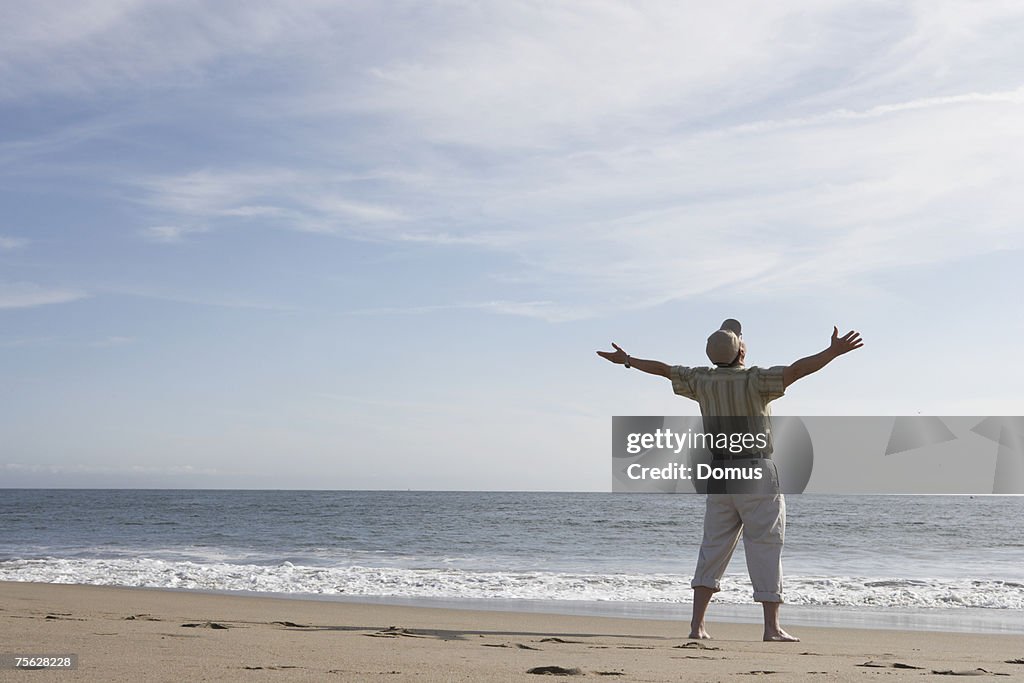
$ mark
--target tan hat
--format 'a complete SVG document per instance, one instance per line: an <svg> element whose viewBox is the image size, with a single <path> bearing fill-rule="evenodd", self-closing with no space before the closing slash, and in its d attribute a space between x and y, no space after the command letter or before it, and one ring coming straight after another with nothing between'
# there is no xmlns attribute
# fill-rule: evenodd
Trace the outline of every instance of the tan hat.
<svg viewBox="0 0 1024 683"><path fill-rule="evenodd" d="M742 337L742 329L741 324L738 320L729 318L723 321L720 327L720 329L733 331L738 337Z"/></svg>
<svg viewBox="0 0 1024 683"><path fill-rule="evenodd" d="M741 325L736 319L726 319L718 330L708 337L706 351L711 362L717 365L731 365L738 357L741 346Z"/></svg>

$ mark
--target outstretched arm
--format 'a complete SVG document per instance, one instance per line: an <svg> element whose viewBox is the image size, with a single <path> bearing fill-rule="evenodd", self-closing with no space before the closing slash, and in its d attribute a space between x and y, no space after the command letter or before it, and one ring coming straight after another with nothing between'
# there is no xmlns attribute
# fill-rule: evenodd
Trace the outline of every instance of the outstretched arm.
<svg viewBox="0 0 1024 683"><path fill-rule="evenodd" d="M670 378L670 372L671 366L659 361L634 358L625 353L618 345L612 343L615 352L597 351L598 355L613 363L635 368L649 374Z"/></svg>
<svg viewBox="0 0 1024 683"><path fill-rule="evenodd" d="M834 327L829 348L814 355L803 358L786 367L783 372L783 380L786 387L801 378L818 371L837 357L850 351L860 348L863 344L860 334L852 330L841 337L838 336L838 328Z"/></svg>

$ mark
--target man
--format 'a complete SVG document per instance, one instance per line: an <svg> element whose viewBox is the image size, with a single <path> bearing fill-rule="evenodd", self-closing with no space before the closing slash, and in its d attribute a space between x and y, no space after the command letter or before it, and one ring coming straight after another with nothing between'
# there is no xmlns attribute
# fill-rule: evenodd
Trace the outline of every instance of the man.
<svg viewBox="0 0 1024 683"><path fill-rule="evenodd" d="M754 588L754 600L762 603L764 618L764 641L795 642L800 640L782 629L779 619L782 587L781 557L785 526L785 500L778 488L778 478L768 450L754 454L768 469L773 490L763 493L708 493L703 538L692 587L694 592L690 638L710 639L705 627L705 615L712 596L720 589L720 582L742 532L749 574ZM707 431L711 431L708 422L730 417L766 418L770 415L769 402L781 396L792 383L819 370L836 358L863 345L859 332L851 331L840 337L835 326L829 347L814 355L803 358L790 365L767 368L745 367L746 348L740 323L728 318L707 340L706 352L714 367L693 368L634 358L613 343L614 352L597 352L599 356L611 362L670 379L675 393L698 401Z"/></svg>

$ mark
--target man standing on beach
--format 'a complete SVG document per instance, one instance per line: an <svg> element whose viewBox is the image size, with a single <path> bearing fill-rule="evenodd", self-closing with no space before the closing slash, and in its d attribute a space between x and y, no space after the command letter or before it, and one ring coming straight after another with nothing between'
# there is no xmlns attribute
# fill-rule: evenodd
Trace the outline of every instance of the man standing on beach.
<svg viewBox="0 0 1024 683"><path fill-rule="evenodd" d="M764 616L764 641L795 642L799 640L782 629L779 618L782 588L781 556L785 529L785 500L778 488L778 477L769 449L753 457L742 453L743 460L757 461L771 473L772 491L760 493L708 493L704 523L704 534L692 586L694 593L690 638L710 638L705 627L705 615L713 594L720 590L720 582L742 533L749 574L754 590L754 600L762 603ZM766 368L744 366L746 352L740 322L728 318L707 340L706 352L714 367L671 366L659 361L633 358L613 342L614 352L598 351L598 355L611 362L670 379L675 393L698 401L705 424L705 431L710 431L709 420L732 417L765 418L770 416L769 402L780 397L793 382L819 370L837 357L864 345L858 332L852 331L840 337L835 326L829 347L814 355L803 358L789 365Z"/></svg>

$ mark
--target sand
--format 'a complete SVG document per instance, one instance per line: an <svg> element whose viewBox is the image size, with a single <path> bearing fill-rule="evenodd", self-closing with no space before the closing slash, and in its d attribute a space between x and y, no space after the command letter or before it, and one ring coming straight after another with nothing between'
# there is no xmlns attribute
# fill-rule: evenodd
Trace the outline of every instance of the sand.
<svg viewBox="0 0 1024 683"><path fill-rule="evenodd" d="M687 681L853 681L948 680L941 672L972 672L1002 680L1024 679L1024 663L1007 662L1024 658L1024 636L933 633L814 627L792 628L802 643L763 643L759 625L709 622L714 640L698 642L688 639L686 622L464 610L214 594L146 589L0 582L0 654L78 654L78 668L73 671L0 671L0 680L167 681L534 681L554 680L549 675L527 672L552 666L573 673L557 680Z"/></svg>

